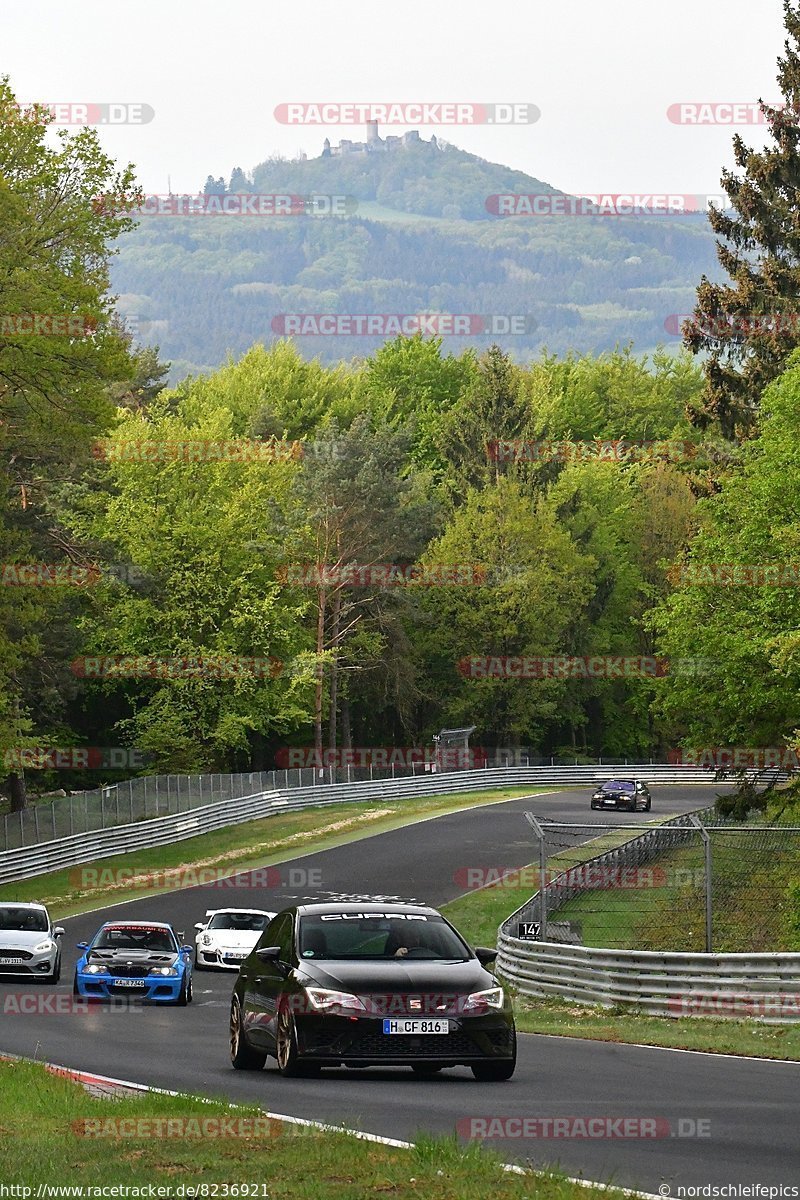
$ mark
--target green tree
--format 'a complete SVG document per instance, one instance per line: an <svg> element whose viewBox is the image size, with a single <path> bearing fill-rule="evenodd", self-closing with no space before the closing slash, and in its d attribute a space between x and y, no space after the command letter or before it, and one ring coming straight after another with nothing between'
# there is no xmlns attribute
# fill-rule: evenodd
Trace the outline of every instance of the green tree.
<svg viewBox="0 0 800 1200"><path fill-rule="evenodd" d="M760 434L745 446L742 471L723 481L719 494L697 503L697 531L671 571L674 588L656 609L653 618L661 651L672 660L698 659L702 673L681 672L663 679L658 711L671 722L686 744L781 746L787 737L796 741L800 715L800 596L796 578L800 541L800 363L795 353L786 372L765 391ZM778 573L772 578L749 574L747 569L772 565ZM733 565L743 568L738 578L724 569Z"/></svg>
<svg viewBox="0 0 800 1200"><path fill-rule="evenodd" d="M471 489L440 537L431 542L422 560L429 565L457 565L485 570L485 584L416 588L419 617L413 643L427 699L419 721L430 734L443 724L479 726L477 736L487 745L541 744L547 730L557 720L565 689L562 681L546 679L469 678L458 667L468 657L562 654L569 631L592 598L595 560L583 552L558 521L553 504L541 498L534 506L517 480L503 478L484 490Z"/></svg>
<svg viewBox="0 0 800 1200"><path fill-rule="evenodd" d="M784 56L779 61L778 83L786 106L776 107L761 103L771 141L762 151L752 150L738 134L733 139L734 156L740 175L726 169L720 182L731 202L732 211L710 210L709 221L716 236L718 260L732 282L717 284L702 276L693 317L684 327L685 343L695 353L704 353L705 395L690 409L690 416L701 429L716 423L728 440L753 433L761 396L766 385L780 373L791 350L799 344L798 305L800 298L800 233L796 218L800 192L800 7L792 0L784 0L786 38Z"/></svg>
<svg viewBox="0 0 800 1200"><path fill-rule="evenodd" d="M107 429L114 415L108 395L109 384L132 374L126 343L114 323L109 295L109 246L133 224L126 212L137 200L130 167L118 172L91 130L48 138L49 114L40 107L20 109L6 77L0 78L0 430L2 499L0 541L9 561L42 560L80 563L83 551L69 539L54 507L58 489L90 456L92 441ZM2 602L0 645L0 751L17 744L31 729L31 716L43 695L52 693L53 683L47 636L59 627L65 590L43 588L35 601L15 594L12 611L9 594ZM15 806L25 805L24 778L14 773L8 785ZM100 203L100 197L112 197L113 203Z"/></svg>

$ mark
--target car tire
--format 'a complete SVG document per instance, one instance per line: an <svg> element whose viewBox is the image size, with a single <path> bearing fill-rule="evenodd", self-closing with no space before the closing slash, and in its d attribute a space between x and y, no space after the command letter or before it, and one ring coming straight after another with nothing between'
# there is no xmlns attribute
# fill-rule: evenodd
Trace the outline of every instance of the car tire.
<svg viewBox="0 0 800 1200"><path fill-rule="evenodd" d="M247 1043L243 1028L241 1008L238 997L234 996L231 1003L230 1020L230 1057L233 1068L239 1070L262 1070L265 1065L267 1054L256 1051Z"/></svg>
<svg viewBox="0 0 800 1200"><path fill-rule="evenodd" d="M191 999L191 992L190 985L187 985L187 980L185 974L184 976L179 993L175 1003L177 1006L186 1007Z"/></svg>
<svg viewBox="0 0 800 1200"><path fill-rule="evenodd" d="M308 1077L319 1073L320 1065L303 1061L298 1051L296 1026L292 1015L285 1007L281 1007L278 1013L276 1035L276 1055L279 1073L286 1078Z"/></svg>
<svg viewBox="0 0 800 1200"><path fill-rule="evenodd" d="M41 977L43 981L49 984L54 985L60 981L61 973L61 961L59 957L56 961L53 971L49 974Z"/></svg>
<svg viewBox="0 0 800 1200"><path fill-rule="evenodd" d="M432 1076L443 1070L443 1067L435 1064L412 1064L411 1068L414 1074L419 1075L424 1077L428 1076Z"/></svg>
<svg viewBox="0 0 800 1200"><path fill-rule="evenodd" d="M511 1058L498 1061L490 1061L472 1064L471 1068L474 1078L481 1082L495 1082L508 1081L513 1075L516 1067L517 1053L516 1033L514 1029L513 1038L513 1053Z"/></svg>
<svg viewBox="0 0 800 1200"><path fill-rule="evenodd" d="M651 807L652 803L651 798L648 798L645 805L644 811L648 812L651 811Z"/></svg>
<svg viewBox="0 0 800 1200"><path fill-rule="evenodd" d="M194 969L195 971L207 970L209 969L206 964L202 963L199 958L199 956L195 953Z"/></svg>
<svg viewBox="0 0 800 1200"><path fill-rule="evenodd" d="M80 996L80 993L78 985L77 973L76 973L73 980L72 992L73 996Z"/></svg>

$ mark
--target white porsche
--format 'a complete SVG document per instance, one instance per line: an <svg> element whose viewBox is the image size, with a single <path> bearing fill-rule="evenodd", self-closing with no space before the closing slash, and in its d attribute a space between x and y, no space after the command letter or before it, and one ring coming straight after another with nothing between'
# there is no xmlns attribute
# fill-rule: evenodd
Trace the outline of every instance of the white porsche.
<svg viewBox="0 0 800 1200"><path fill-rule="evenodd" d="M196 924L197 935L195 945L195 969L223 968L237 970L255 947L262 933L275 914L264 910L227 908L216 910L207 910L205 920Z"/></svg>

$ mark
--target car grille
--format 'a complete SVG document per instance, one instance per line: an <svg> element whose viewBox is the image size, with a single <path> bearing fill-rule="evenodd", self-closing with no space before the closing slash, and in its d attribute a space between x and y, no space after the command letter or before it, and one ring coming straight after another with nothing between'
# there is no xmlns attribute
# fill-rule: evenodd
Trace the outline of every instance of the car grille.
<svg viewBox="0 0 800 1200"><path fill-rule="evenodd" d="M481 1054L480 1048L468 1037L462 1033L457 1033L438 1035L411 1036L399 1035L391 1036L377 1033L365 1035L353 1042L347 1049L346 1057L363 1058L390 1058L402 1056L426 1058L431 1057L457 1057L462 1056L475 1057Z"/></svg>
<svg viewBox="0 0 800 1200"><path fill-rule="evenodd" d="M33 953L24 950L13 948L0 948L0 957L4 957L20 959L27 961L33 958Z"/></svg>
<svg viewBox="0 0 800 1200"><path fill-rule="evenodd" d="M150 968L146 965L126 964L108 964L108 971L112 976L124 978L142 978L147 976Z"/></svg>

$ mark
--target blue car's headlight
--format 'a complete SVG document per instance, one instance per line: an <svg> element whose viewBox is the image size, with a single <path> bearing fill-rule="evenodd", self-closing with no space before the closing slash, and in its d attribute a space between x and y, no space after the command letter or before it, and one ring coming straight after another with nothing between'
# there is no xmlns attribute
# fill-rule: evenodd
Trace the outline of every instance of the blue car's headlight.
<svg viewBox="0 0 800 1200"><path fill-rule="evenodd" d="M91 975L108 974L108 969L105 965L99 964L89 964L82 969L82 973Z"/></svg>
<svg viewBox="0 0 800 1200"><path fill-rule="evenodd" d="M170 977L176 977L180 972L174 967L156 967L149 970L149 975L153 976Z"/></svg>

